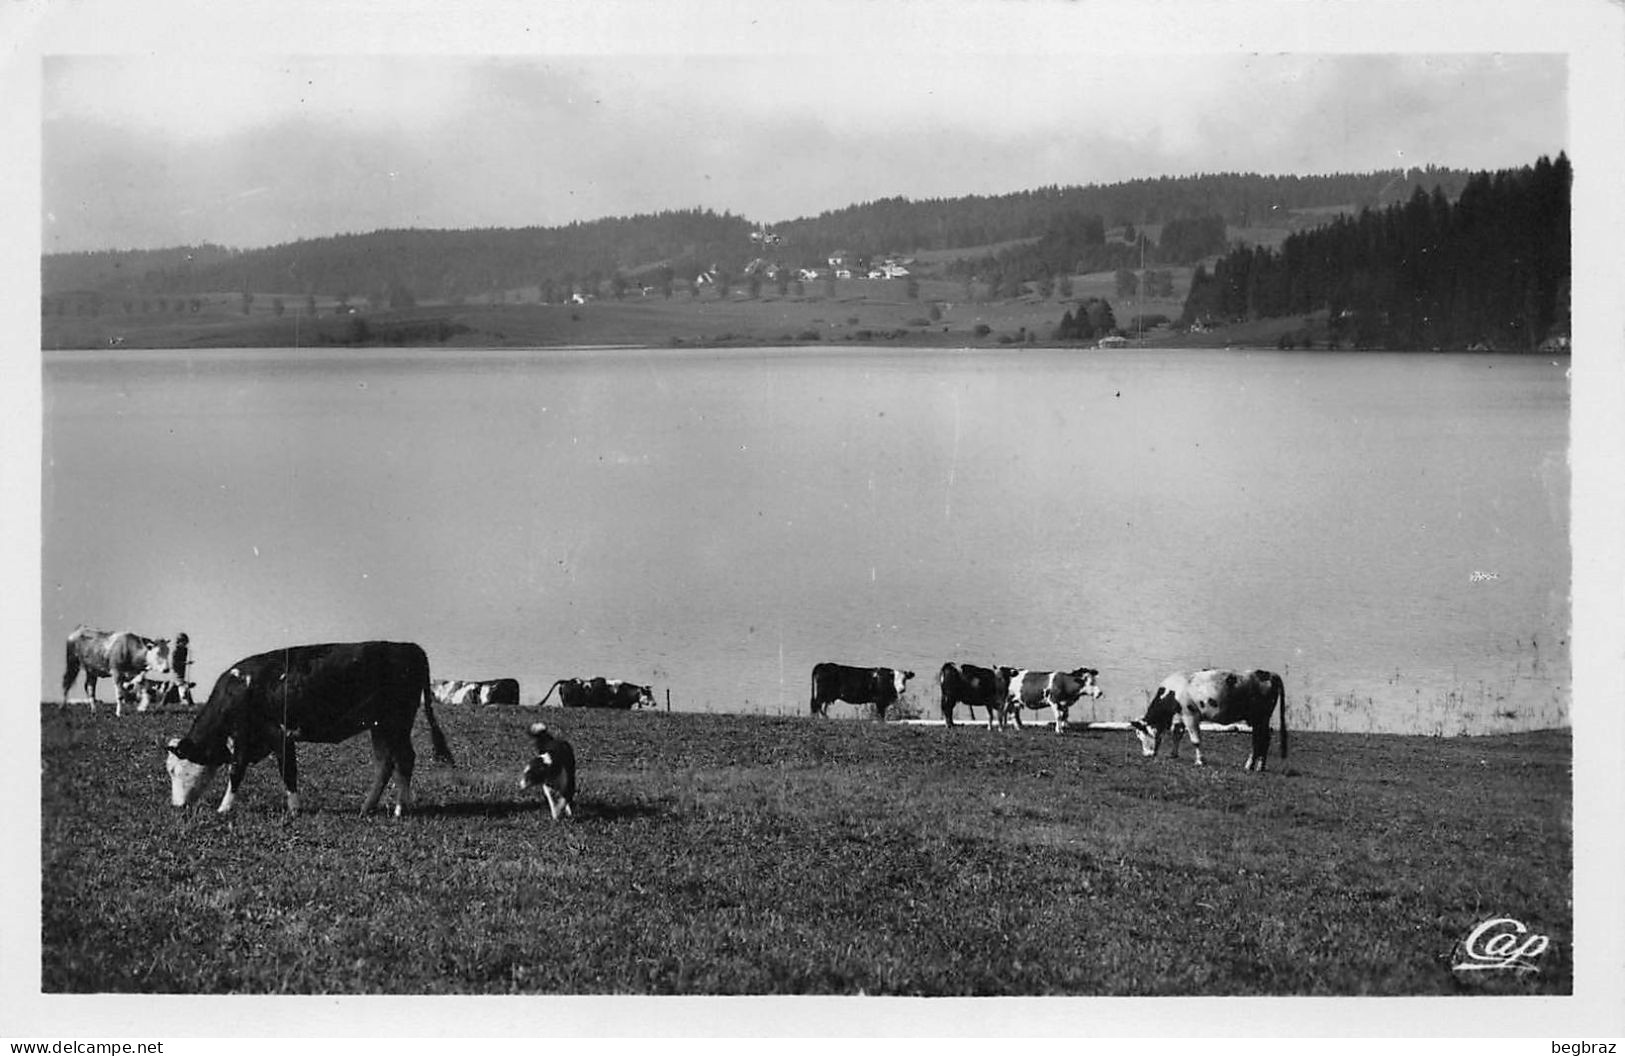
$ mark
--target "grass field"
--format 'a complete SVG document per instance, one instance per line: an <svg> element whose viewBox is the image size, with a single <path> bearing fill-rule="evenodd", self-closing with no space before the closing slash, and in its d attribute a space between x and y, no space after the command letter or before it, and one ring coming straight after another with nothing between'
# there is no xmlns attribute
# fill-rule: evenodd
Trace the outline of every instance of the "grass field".
<svg viewBox="0 0 1625 1056"><path fill-rule="evenodd" d="M577 821L553 824L540 797L516 789L535 709L438 709L459 766L431 767L421 719L417 815L357 817L369 770L367 739L300 749L303 815L288 820L273 762L255 765L232 816L204 809L171 809L161 744L189 724L187 714L113 715L42 706L42 987L45 992L375 994L464 993L1035 995L1572 993L1571 738L1566 730L1482 738L1438 738L1293 732L1291 758L1263 776L1242 772L1246 735L1210 734L1207 766L1142 757L1126 731L993 731L842 719L546 710L540 714L575 744L582 767ZM1456 946L1480 921L1505 914L1552 938L1536 973L1451 973Z"/></svg>
<svg viewBox="0 0 1625 1056"><path fill-rule="evenodd" d="M280 316L269 307L277 297L259 293L249 315L223 294L204 299L200 312L184 314L126 312L115 302L98 315L50 314L41 318L43 349L170 349L256 347L346 347L365 325L366 343L382 345L441 345L447 347L531 347L620 344L659 347L686 345L774 345L830 343L956 347L996 347L1017 342L1047 344L1064 314L1093 296L1111 300L1120 327L1132 330L1137 314L1180 316L1190 280L1189 268L1175 270L1175 296L1145 300L1117 298L1114 272L1076 276L1072 299L1026 297L989 301L980 286L968 302L963 282L923 277L913 299L904 281L841 279L831 289L819 280L781 296L769 286L754 298L738 289L723 297L709 290L696 297L682 290L669 299L656 295L594 300L582 305L536 304L533 293L515 292L520 300L498 304L423 305L408 309L364 310L355 315L335 314L334 302L320 301L314 319L302 308L303 298L286 297ZM1223 335L1196 336L1207 344L1223 345ZM1159 342L1175 336L1163 330L1155 336Z"/></svg>

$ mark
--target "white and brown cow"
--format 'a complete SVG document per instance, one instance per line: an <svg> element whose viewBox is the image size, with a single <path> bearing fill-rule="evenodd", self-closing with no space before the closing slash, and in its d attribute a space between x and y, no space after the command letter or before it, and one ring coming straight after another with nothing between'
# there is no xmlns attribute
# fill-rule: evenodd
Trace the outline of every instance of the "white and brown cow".
<svg viewBox="0 0 1625 1056"><path fill-rule="evenodd" d="M518 786L521 790L540 786L547 800L552 818L556 822L562 817L574 818L573 804L576 786L576 760L573 746L566 740L551 733L545 724L538 722L527 728L534 742L535 754L522 773Z"/></svg>
<svg viewBox="0 0 1625 1056"><path fill-rule="evenodd" d="M114 682L115 714L121 716L125 701L136 704L141 712L147 710L150 699L144 689L148 680L166 680L171 677L169 640L146 638L127 631L107 633L81 624L67 638L65 651L66 669L62 680L63 706L73 683L82 675L93 713L97 704L96 689L99 678L110 677Z"/></svg>
<svg viewBox="0 0 1625 1056"><path fill-rule="evenodd" d="M488 680L459 680L441 679L431 680L431 691L436 703L448 706L475 705L519 705L519 683L513 677Z"/></svg>
<svg viewBox="0 0 1625 1056"><path fill-rule="evenodd" d="M1097 669L1082 667L1069 671L1039 671L1002 667L998 670L1009 680L1003 711L1014 718L1017 728L1022 727L1020 712L1022 708L1036 709L1047 706L1051 709L1056 732L1063 733L1070 707L1085 695L1096 700L1101 694ZM1001 713L1000 722L1002 726L1007 715Z"/></svg>
<svg viewBox="0 0 1625 1056"><path fill-rule="evenodd" d="M624 680L593 677L589 678L563 678L555 681L536 706L544 706L557 689L561 706L569 708L581 707L626 710L656 706L651 686L634 684Z"/></svg>
<svg viewBox="0 0 1625 1056"><path fill-rule="evenodd" d="M1130 722L1139 738L1144 757L1156 755L1163 733L1171 733L1171 756L1176 757L1181 734L1188 732L1198 767L1203 764L1199 727L1203 721L1219 724L1247 723L1252 733L1252 748L1244 769L1264 771L1271 739L1270 719L1278 704L1280 709L1280 758L1286 759L1288 739L1284 682L1278 674L1258 669L1242 672L1206 668L1190 673L1175 673L1163 681L1152 698L1144 718Z"/></svg>

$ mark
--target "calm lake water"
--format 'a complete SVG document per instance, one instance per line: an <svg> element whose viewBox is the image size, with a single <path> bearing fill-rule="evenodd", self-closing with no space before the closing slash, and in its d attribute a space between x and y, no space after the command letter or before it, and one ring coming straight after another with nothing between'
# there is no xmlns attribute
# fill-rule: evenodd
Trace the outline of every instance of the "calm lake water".
<svg viewBox="0 0 1625 1056"><path fill-rule="evenodd" d="M1307 353L884 350L829 347L808 350L258 351L48 353L44 356L43 699L59 700L63 637L78 623L192 637L200 693L235 659L286 644L384 637L421 642L439 678L517 677L532 702L558 677L597 674L651 683L676 709L804 713L810 667L822 659L914 669L908 700L936 715L934 675L944 660L1101 670L1104 695L1083 717L1137 717L1151 687L1172 670L1202 666L1265 667L1286 673L1293 727L1459 733L1566 724L1570 705L1567 358Z"/></svg>

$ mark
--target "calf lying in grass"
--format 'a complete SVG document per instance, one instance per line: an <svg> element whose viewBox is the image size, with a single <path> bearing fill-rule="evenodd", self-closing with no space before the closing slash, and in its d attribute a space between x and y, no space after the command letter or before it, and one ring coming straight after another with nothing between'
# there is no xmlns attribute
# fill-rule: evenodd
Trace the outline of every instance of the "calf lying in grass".
<svg viewBox="0 0 1625 1056"><path fill-rule="evenodd" d="M528 728L535 743L536 754L526 767L519 781L519 788L525 789L540 785L547 799L552 817L556 822L562 816L573 817L576 763L573 748L569 742L550 733L544 723L537 722Z"/></svg>

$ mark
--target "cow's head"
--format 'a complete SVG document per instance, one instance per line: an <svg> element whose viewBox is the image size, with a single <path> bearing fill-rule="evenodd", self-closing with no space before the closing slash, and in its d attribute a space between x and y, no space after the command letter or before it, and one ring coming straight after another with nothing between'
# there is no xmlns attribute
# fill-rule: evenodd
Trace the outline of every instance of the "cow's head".
<svg viewBox="0 0 1625 1056"><path fill-rule="evenodd" d="M899 698L905 690L907 682L915 676L915 673L911 671L903 671L893 670L894 691Z"/></svg>
<svg viewBox="0 0 1625 1056"><path fill-rule="evenodd" d="M1139 739L1143 756L1150 757L1155 755L1159 747L1162 732L1150 726L1143 720L1131 720L1130 724Z"/></svg>
<svg viewBox="0 0 1625 1056"><path fill-rule="evenodd" d="M1082 684L1078 696L1087 696L1093 699L1097 699L1103 694L1098 684L1099 670L1085 667L1081 667L1069 673Z"/></svg>
<svg viewBox="0 0 1625 1056"><path fill-rule="evenodd" d="M1163 734L1168 731L1177 712L1177 699L1167 689L1159 687L1149 705L1144 718L1131 721L1130 725L1136 733L1140 742L1143 756L1151 757L1156 754Z"/></svg>
<svg viewBox="0 0 1625 1056"><path fill-rule="evenodd" d="M637 694L635 702L635 707L640 707L647 706L652 707L656 706L656 702L650 686L633 686Z"/></svg>
<svg viewBox="0 0 1625 1056"><path fill-rule="evenodd" d="M143 639L145 669L149 677L162 680L172 672L171 663L172 643L167 639Z"/></svg>
<svg viewBox="0 0 1625 1056"><path fill-rule="evenodd" d="M188 738L171 738L167 745L165 763L172 782L171 801L173 806L182 807L194 804L204 795L224 761L210 761L202 751Z"/></svg>

